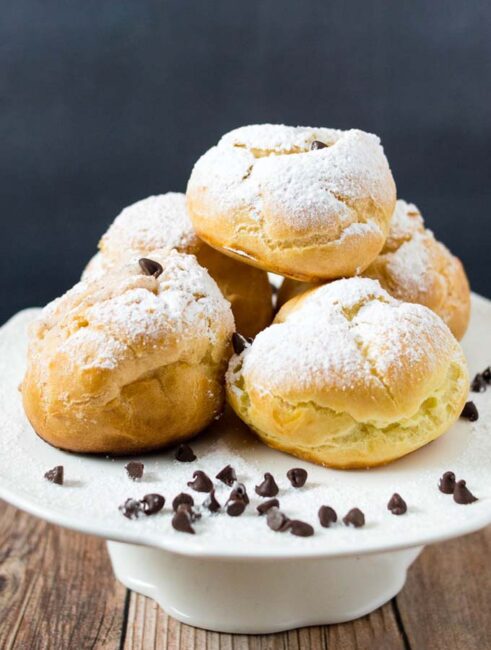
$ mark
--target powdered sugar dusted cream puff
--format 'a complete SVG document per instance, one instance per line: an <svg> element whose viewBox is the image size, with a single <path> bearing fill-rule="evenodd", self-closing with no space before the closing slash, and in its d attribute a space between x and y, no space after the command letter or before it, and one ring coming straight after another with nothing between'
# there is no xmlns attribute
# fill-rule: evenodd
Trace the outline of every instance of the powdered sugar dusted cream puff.
<svg viewBox="0 0 491 650"><path fill-rule="evenodd" d="M327 284L303 294L285 304L278 314L273 325L265 330L240 354L232 357L227 375L227 396L234 410L268 445L314 462L339 468L369 467L389 462L417 449L444 433L459 416L468 394L468 373L462 349L444 322L425 306L397 301L371 279L353 278Z"/></svg>
<svg viewBox="0 0 491 650"><path fill-rule="evenodd" d="M36 432L44 439L57 447L75 452L136 453L158 448L192 436L205 427L221 411L224 397L224 377L234 325L231 309L215 283L194 257L173 251L143 264L134 263L113 270L100 279L83 281L46 307L31 328L26 372L21 388L25 412Z"/></svg>
<svg viewBox="0 0 491 650"><path fill-rule="evenodd" d="M362 276L374 278L393 296L404 301L422 304L430 308L443 319L457 339L461 339L467 329L470 313L470 289L466 274L462 264L443 244L436 240L432 232L425 228L421 214L415 205L398 200L391 222L391 226L387 240L380 254L364 272ZM300 294L316 285L286 279L282 284L278 296L278 302L280 306L295 296Z"/></svg>
<svg viewBox="0 0 491 650"><path fill-rule="evenodd" d="M193 169L187 188L187 204L191 219L198 235L213 247L254 266L299 280L310 281L333 279L361 272L372 262L384 245L396 199L396 189L384 152L376 136L357 130L342 131L330 129L266 124L239 128L223 136L219 143L200 158Z"/></svg>
<svg viewBox="0 0 491 650"><path fill-rule="evenodd" d="M151 257L156 250L161 254L172 250L195 255L201 265L207 269L231 304L238 331L249 338L272 322L272 300L271 289L266 273L239 262L213 249L200 240L195 231L187 213L184 193L168 193L163 195L148 197L124 209L112 224L102 238L99 245L100 251L92 258L84 272L83 278L92 278L101 277L114 268L141 257Z"/></svg>

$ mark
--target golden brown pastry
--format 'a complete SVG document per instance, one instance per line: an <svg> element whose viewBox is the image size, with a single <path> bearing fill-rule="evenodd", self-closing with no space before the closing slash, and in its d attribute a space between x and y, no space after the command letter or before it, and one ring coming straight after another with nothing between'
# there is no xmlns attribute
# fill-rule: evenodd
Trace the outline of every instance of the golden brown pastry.
<svg viewBox="0 0 491 650"><path fill-rule="evenodd" d="M393 297L408 302L418 303L428 307L440 316L459 340L463 337L468 325L470 314L470 288L462 263L443 244L436 240L432 232L425 228L421 214L415 206L398 199L392 219L390 231L382 252L361 275L378 280ZM314 286L307 283L300 283L286 278L281 287L278 296L279 306Z"/></svg>
<svg viewBox="0 0 491 650"><path fill-rule="evenodd" d="M235 412L270 446L317 463L338 468L362 468L387 463L419 448L444 433L459 416L468 394L468 374L464 355L458 343L442 320L425 306L397 301L371 279L353 278L327 284L300 295L284 305L272 325L257 336L252 344L240 354L232 357L227 375L227 397Z"/></svg>
<svg viewBox="0 0 491 650"><path fill-rule="evenodd" d="M220 253L207 245L199 239L192 225L186 210L184 193L168 193L163 195L149 197L124 209L103 236L99 244L100 252L93 257L83 274L82 278L95 278L105 274L108 270L126 263L132 259L142 257L151 257L156 250L162 252L173 250L196 255L200 264L206 268L217 283L223 294L231 303L237 330L245 336L251 337L272 322L272 298L271 289L266 273L236 261Z"/></svg>
<svg viewBox="0 0 491 650"><path fill-rule="evenodd" d="M224 394L223 383L234 325L230 305L223 297L216 284L194 257L174 252L152 258L163 267L159 276L148 275L136 262L109 272L102 279L82 281L60 298L46 306L30 331L27 370L21 387L25 412L36 432L53 446L76 452L121 454L138 453L159 448L192 436L207 426L222 408Z"/></svg>
<svg viewBox="0 0 491 650"><path fill-rule="evenodd" d="M342 131L330 129L264 124L239 128L223 136L219 143L200 158L193 169L187 188L187 206L193 224L199 236L214 248L254 266L299 280L310 281L333 279L362 272L383 248L396 199L396 189L384 152L376 136L357 130Z"/></svg>

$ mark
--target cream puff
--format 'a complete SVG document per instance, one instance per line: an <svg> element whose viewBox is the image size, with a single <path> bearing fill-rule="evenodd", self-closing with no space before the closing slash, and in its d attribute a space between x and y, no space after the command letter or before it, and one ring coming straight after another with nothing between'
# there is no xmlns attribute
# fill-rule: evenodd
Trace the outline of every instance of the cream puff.
<svg viewBox="0 0 491 650"><path fill-rule="evenodd" d="M462 349L444 322L425 306L399 301L388 294L377 281L363 278L351 278L324 285L292 299L282 307L272 325L261 333L239 354L232 357L227 375L227 397L234 410L268 446L317 463L338 468L366 468L390 462L419 448L443 434L459 416L468 394L468 372Z"/></svg>
<svg viewBox="0 0 491 650"><path fill-rule="evenodd" d="M82 281L61 297L48 305L31 328L26 372L21 388L25 412L37 434L56 447L74 452L120 454L139 453L163 447L193 436L207 426L222 409L224 396L224 379L234 325L231 309L214 281L192 256L173 252L141 260L108 272L100 279Z"/></svg>
<svg viewBox="0 0 491 650"><path fill-rule="evenodd" d="M331 129L264 124L239 128L227 134L197 161L188 182L187 203L189 214L198 235L211 246L250 265L302 281L328 280L360 273L374 260L384 245L396 199L396 187L386 158L377 136L357 130L342 131Z"/></svg>

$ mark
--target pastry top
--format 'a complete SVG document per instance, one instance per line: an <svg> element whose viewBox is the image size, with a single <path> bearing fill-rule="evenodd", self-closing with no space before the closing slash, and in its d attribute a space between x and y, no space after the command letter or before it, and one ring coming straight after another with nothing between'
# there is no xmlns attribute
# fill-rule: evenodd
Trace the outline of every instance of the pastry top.
<svg viewBox="0 0 491 650"><path fill-rule="evenodd" d="M347 413L356 421L381 426L415 414L428 396L445 382L452 361L465 368L465 362L459 345L443 321L430 310L420 305L400 302L392 297L375 281L363 278L352 278L331 283L309 291L291 300L280 310L273 325L258 335L251 346L243 352L240 360L234 357L231 362L228 377L230 391L239 390L241 377L253 392L269 394L292 407L299 404L311 404L313 408L329 408L335 413Z"/></svg>
<svg viewBox="0 0 491 650"><path fill-rule="evenodd" d="M43 366L48 374L54 372L64 376L67 401L90 393L93 400L98 395L106 403L112 393L116 396L120 387L139 379L143 374L180 361L189 364L205 362L211 365L221 363L234 328L233 318L229 304L223 297L216 284L192 256L173 252L152 258L163 266L163 272L157 278L145 275L136 261L115 270L100 280L81 281L65 294L44 308L39 318L31 327L29 361Z"/></svg>
<svg viewBox="0 0 491 650"><path fill-rule="evenodd" d="M423 219L417 207L398 199L392 219L390 231L383 249L378 257L365 271L364 275L378 280L396 298L425 305L442 317L457 338L461 338L466 330L470 314L470 291L468 281L461 262L441 243L436 240L431 230L425 228Z"/></svg>
<svg viewBox="0 0 491 650"><path fill-rule="evenodd" d="M363 268L368 265L382 247L395 201L395 185L378 137L358 130L342 131L331 129L264 124L239 128L227 134L195 164L188 186L188 208L199 235L209 243L230 253L241 254L253 264L256 253L241 236L246 232L251 237L260 229L262 246L266 246L273 257L279 253L292 254L295 250L344 243L365 238L369 246ZM301 278L310 270L300 269L291 276ZM312 150L311 144L317 140L327 146ZM208 228L204 220L214 221Z"/></svg>
<svg viewBox="0 0 491 650"><path fill-rule="evenodd" d="M121 258L123 252L126 256L137 255L143 256L154 250L170 250L174 249L186 253L195 253L199 250L201 243L192 225L186 209L185 194L170 192L165 194L147 197L123 209L103 236L99 244L99 248L107 258Z"/></svg>

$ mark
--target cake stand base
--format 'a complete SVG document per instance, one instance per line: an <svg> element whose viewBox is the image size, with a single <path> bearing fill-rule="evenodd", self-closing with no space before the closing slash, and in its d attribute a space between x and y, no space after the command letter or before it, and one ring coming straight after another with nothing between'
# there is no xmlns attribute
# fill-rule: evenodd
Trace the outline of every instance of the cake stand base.
<svg viewBox="0 0 491 650"><path fill-rule="evenodd" d="M169 615L186 624L219 632L250 634L272 633L305 626L337 623L352 620L371 612L395 596L404 585L407 570L422 550L422 546L390 552L343 557L274 559L268 558L223 559L185 556L154 548L108 541L107 545L116 577L128 588L154 599Z"/></svg>

